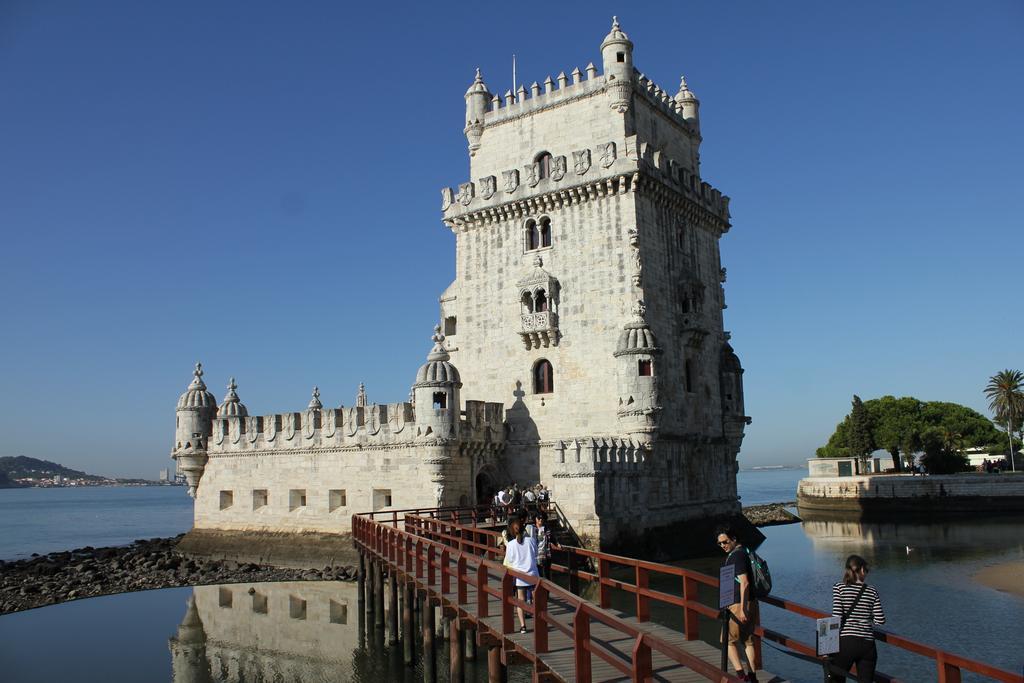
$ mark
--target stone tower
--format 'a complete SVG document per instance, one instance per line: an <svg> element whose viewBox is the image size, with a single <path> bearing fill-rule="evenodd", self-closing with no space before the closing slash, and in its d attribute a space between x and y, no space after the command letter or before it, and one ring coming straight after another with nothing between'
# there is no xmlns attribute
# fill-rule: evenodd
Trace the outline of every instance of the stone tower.
<svg viewBox="0 0 1024 683"><path fill-rule="evenodd" d="M592 65L493 96L479 71L465 96L470 178L455 189L442 189L443 220L456 236L456 279L440 298L447 353L460 370L466 393L505 404L508 433L502 466L518 482L544 481L577 530L597 537L605 547L621 547L641 531L737 514L736 459L748 419L743 413L742 369L723 326L725 269L720 264L719 239L730 229L728 199L700 178L698 101L684 79L674 97L633 68L633 44L616 20L599 47L603 74Z"/></svg>

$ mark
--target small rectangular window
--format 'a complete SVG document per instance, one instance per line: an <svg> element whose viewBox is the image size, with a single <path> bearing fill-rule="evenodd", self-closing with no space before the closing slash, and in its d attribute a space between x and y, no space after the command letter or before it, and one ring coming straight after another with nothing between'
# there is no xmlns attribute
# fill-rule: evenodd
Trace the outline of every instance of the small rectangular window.
<svg viewBox="0 0 1024 683"><path fill-rule="evenodd" d="M219 496L219 509L224 510L231 507L233 503L233 491L227 491L221 490Z"/></svg>
<svg viewBox="0 0 1024 683"><path fill-rule="evenodd" d="M447 408L447 392L433 392L433 408L436 410L443 410Z"/></svg>
<svg viewBox="0 0 1024 683"><path fill-rule="evenodd" d="M617 58L617 62L620 63L624 63L625 59L625 54L622 52L618 52L616 56Z"/></svg>
<svg viewBox="0 0 1024 683"><path fill-rule="evenodd" d="M252 594L252 609L253 613L262 614L268 614L268 599L266 595L257 591Z"/></svg>
<svg viewBox="0 0 1024 683"><path fill-rule="evenodd" d="M289 493L289 510L293 511L306 506L306 489L292 489Z"/></svg>
<svg viewBox="0 0 1024 683"><path fill-rule="evenodd" d="M268 490L264 489L255 489L252 493L252 509L256 510L266 506L268 503Z"/></svg>
<svg viewBox="0 0 1024 683"><path fill-rule="evenodd" d="M686 359L684 369L684 387L686 392L691 393L695 391L693 373L693 363L692 359Z"/></svg>
<svg viewBox="0 0 1024 683"><path fill-rule="evenodd" d="M455 336L457 333L457 316L449 316L444 319L444 332L445 336Z"/></svg>
<svg viewBox="0 0 1024 683"><path fill-rule="evenodd" d="M346 490L333 489L329 491L329 511L332 512L340 508L347 507L347 499Z"/></svg>
<svg viewBox="0 0 1024 683"><path fill-rule="evenodd" d="M338 602L332 599L329 602L329 622L335 624L347 624L348 608L347 602L344 601Z"/></svg>
<svg viewBox="0 0 1024 683"><path fill-rule="evenodd" d="M292 619L305 620L307 611L307 604L305 600L293 595L289 595L289 615Z"/></svg>
<svg viewBox="0 0 1024 683"><path fill-rule="evenodd" d="M221 608L231 608L233 603L233 594L231 589L223 586L220 586L218 593L218 603Z"/></svg>
<svg viewBox="0 0 1024 683"><path fill-rule="evenodd" d="M377 511L384 508L388 508L392 506L392 491L389 489L373 489L373 511Z"/></svg>
<svg viewBox="0 0 1024 683"><path fill-rule="evenodd" d="M651 360L644 360L642 359L638 361L638 372L639 376L653 376L653 368Z"/></svg>

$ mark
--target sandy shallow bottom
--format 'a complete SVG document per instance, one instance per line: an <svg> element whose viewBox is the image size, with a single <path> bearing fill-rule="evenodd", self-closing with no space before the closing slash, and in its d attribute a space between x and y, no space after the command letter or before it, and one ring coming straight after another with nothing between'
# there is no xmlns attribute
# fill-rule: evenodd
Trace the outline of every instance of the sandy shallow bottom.
<svg viewBox="0 0 1024 683"><path fill-rule="evenodd" d="M994 589L1012 594L1024 598L1024 586L1020 579L1024 572L1024 561L1012 561L1001 564L987 567L974 574L973 579L981 584Z"/></svg>

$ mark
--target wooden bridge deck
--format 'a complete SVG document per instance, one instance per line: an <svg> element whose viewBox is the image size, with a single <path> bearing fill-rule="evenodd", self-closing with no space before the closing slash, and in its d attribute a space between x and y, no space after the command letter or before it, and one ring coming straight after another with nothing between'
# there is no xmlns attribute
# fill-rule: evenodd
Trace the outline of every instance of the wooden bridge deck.
<svg viewBox="0 0 1024 683"><path fill-rule="evenodd" d="M409 604L414 593L429 598L431 615L438 604L446 616L457 621L452 636L467 628L488 651L489 680L502 681L502 664L529 662L534 670L533 680L590 683L594 681L717 681L721 683L742 683L731 670L721 670L721 650L698 639L700 619L717 619L718 611L700 600L701 588L718 590L718 579L692 570L570 546L558 547L565 563L551 567L568 578L572 590L502 567L501 535L483 525L490 509L466 508L429 508L356 514L352 519L353 537L362 555L360 581L368 614L372 605L376 626L383 626L383 570L393 577L392 605L400 584ZM965 670L1002 683L1024 683L1024 676L876 628L876 640L931 661L938 683L960 683ZM755 659L760 660L760 641L773 641L799 657L818 662L814 646L756 623ZM770 594L760 603L811 620L829 615L816 609ZM682 632L649 621L652 603L683 611ZM520 603L513 588L515 576L536 586L533 604ZM613 590L635 599L635 617L611 608ZM673 577L681 583L682 593L654 588L651 576ZM528 632L520 635L513 612L516 605L526 608ZM452 681L461 681L461 656L453 643ZM578 596L580 581L586 581L597 594L593 602ZM875 683L895 683L894 677L875 671ZM782 679L759 669L758 680L776 682ZM406 665L412 665L414 655L406 649ZM411 610L404 608L403 619L411 619ZM372 577L367 577L366 566L373 566ZM433 649L433 630L430 626L430 644ZM390 627L397 632L394 616ZM426 648L428 628L423 631Z"/></svg>
<svg viewBox="0 0 1024 683"><path fill-rule="evenodd" d="M467 586L463 601L459 601L454 579L450 591L441 592L441 573L439 569L433 583L411 577L418 590L424 591L450 615L457 615L463 625L476 630L485 638L492 638L502 643L504 653L513 652L524 659L540 664L536 668L565 683L576 683L576 649L571 634L576 607L553 593L547 598L546 611L547 619L556 621L558 625L543 623L548 639L546 651L539 654L536 649L536 619L527 614L527 634L520 633L517 617L513 633L502 633L502 601L499 596L487 593L488 617L478 618L478 593L475 587ZM604 609L611 615L641 631L648 633L697 657L715 668L720 666L721 650L699 640L687 640L683 633L652 622L638 622L636 618L614 609ZM590 641L618 660L624 669L631 666L636 638L598 621L589 625ZM652 656L651 681L679 683L696 683L708 678L654 650ZM601 657L591 657L591 680L603 682L631 681L631 677ZM757 673L759 682L781 683L784 679L760 669ZM502 576L488 570L488 584L501 586ZM449 573L453 578L457 571L457 563L449 559Z"/></svg>

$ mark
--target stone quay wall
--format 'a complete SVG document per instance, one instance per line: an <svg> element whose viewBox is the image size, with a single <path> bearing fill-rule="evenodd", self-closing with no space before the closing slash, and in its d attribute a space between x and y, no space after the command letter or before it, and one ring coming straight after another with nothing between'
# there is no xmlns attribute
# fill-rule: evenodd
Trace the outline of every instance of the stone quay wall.
<svg viewBox="0 0 1024 683"><path fill-rule="evenodd" d="M846 477L811 477L802 479L798 484L797 499L801 515L834 513L843 516L867 517L887 515L894 512L935 516L980 516L1011 512L1024 512L1024 473L982 474L965 473L954 475L872 475Z"/></svg>

